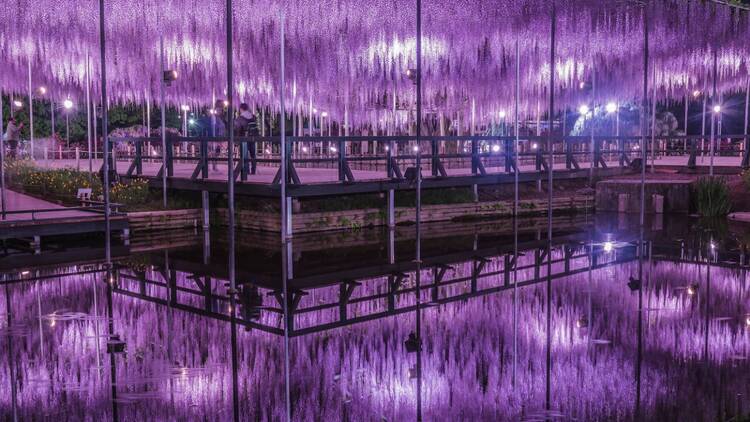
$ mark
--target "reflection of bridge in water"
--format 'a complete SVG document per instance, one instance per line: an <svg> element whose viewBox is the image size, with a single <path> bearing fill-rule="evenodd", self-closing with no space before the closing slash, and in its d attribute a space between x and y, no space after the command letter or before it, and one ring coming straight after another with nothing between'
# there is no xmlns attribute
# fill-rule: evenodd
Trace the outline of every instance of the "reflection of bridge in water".
<svg viewBox="0 0 750 422"><path fill-rule="evenodd" d="M286 321L290 336L299 336L423 309L442 304L466 300L547 281L547 267L552 281L638 260L638 236L621 232L619 240L602 231L596 232L582 219L565 221L556 219L556 226L577 228L556 229L550 249L542 226L535 227L533 222L526 222L518 233L518 254L514 254L514 236L512 231L499 232L488 223L460 225L451 232L433 231L424 240L421 283L417 286L414 279L417 266L411 254L415 241L412 228L400 228L401 232L382 230L383 239L369 234L344 242L339 249L320 248L337 243L316 237L314 243L301 236L284 248L275 241L276 237L259 238L238 246L237 256L254 256L253 264L241 265L237 268L238 291L235 299L238 309L232 310L226 263L226 246L220 241L198 233L186 237L182 247L159 250L117 262L113 290L115 294L155 303L178 310L225 321L233 321L252 329L283 335L284 318L281 268L281 255L286 253L294 262L288 281L289 297L287 301L289 312ZM659 261L706 264L705 245L693 245L680 241L669 241L656 234L644 242L643 256ZM713 255L711 266L745 268L748 262L743 250ZM627 289L632 274L621 274L622 288ZM100 272L101 266L89 262L89 271ZM675 222L666 229L674 232L681 223ZM322 252L327 260L320 260Z"/></svg>

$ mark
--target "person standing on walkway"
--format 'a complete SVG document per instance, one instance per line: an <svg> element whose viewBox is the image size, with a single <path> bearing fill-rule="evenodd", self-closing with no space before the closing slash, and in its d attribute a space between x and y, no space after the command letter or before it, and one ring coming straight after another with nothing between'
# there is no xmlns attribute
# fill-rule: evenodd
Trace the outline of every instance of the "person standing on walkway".
<svg viewBox="0 0 750 422"><path fill-rule="evenodd" d="M213 109L214 119L214 136L219 137L225 137L229 135L226 130L227 124L227 110L226 112L227 104L222 100L217 100ZM212 170L217 171L218 169L218 159L220 159L222 155L222 142L215 142L213 149L215 159L212 163Z"/></svg>
<svg viewBox="0 0 750 422"><path fill-rule="evenodd" d="M11 159L15 159L17 155L17 151L20 138L20 132L23 127L23 123L18 123L15 118L10 118L7 125L5 136L5 138L9 146L9 153L8 157Z"/></svg>
<svg viewBox="0 0 750 422"><path fill-rule="evenodd" d="M254 136L258 136L258 129L257 120L254 114L250 110L248 104L242 103L239 107L239 115L234 123L235 134L241 137ZM251 174L256 174L256 142L250 142L248 146L251 159Z"/></svg>

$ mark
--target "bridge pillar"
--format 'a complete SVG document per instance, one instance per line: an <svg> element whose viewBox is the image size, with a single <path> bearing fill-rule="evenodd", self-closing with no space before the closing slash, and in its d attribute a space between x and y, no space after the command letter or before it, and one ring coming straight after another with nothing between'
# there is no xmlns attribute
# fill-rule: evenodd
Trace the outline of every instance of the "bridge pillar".
<svg viewBox="0 0 750 422"><path fill-rule="evenodd" d="M293 212L300 212L300 206L299 201L291 197L286 197L286 208L287 212L286 216L281 217L286 219L286 236L290 238L293 236Z"/></svg>
<svg viewBox="0 0 750 422"><path fill-rule="evenodd" d="M201 192L202 198L202 227L204 231L209 230L210 226L210 209L209 192L205 190Z"/></svg>
<svg viewBox="0 0 750 422"><path fill-rule="evenodd" d="M395 197L394 190L388 190L387 195L386 213L387 225L388 229L393 229L395 226Z"/></svg>

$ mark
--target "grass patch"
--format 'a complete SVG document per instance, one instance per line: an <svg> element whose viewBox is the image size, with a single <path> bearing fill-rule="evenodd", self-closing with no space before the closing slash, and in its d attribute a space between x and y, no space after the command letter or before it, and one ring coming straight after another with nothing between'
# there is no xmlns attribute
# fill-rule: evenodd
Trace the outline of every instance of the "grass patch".
<svg viewBox="0 0 750 422"><path fill-rule="evenodd" d="M696 183L693 188L694 207L698 213L705 217L717 217L726 215L731 211L730 191L725 179L718 177L701 177Z"/></svg>

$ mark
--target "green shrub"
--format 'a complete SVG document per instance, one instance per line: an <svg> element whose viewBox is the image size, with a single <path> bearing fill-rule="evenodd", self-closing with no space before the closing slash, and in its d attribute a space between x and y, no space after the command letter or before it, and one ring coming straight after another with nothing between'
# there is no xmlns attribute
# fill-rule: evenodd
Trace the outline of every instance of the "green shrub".
<svg viewBox="0 0 750 422"><path fill-rule="evenodd" d="M731 207L729 187L723 178L713 177L702 177L696 183L694 187L694 201L697 212L703 216L710 217L724 216L730 212Z"/></svg>
<svg viewBox="0 0 750 422"><path fill-rule="evenodd" d="M9 185L26 192L60 200L73 204L79 188L92 188L92 198L98 198L102 193L102 187L101 182L97 175L92 175L86 172L69 168L59 169L39 169L27 160L8 161L6 169ZM143 204L149 201L149 191L148 182L144 179L136 179L126 184L122 183L115 183L110 190L110 198L112 202L118 203L128 206L135 206Z"/></svg>
<svg viewBox="0 0 750 422"><path fill-rule="evenodd" d="M149 189L147 180L143 179L136 179L127 184L125 184L118 182L113 185L110 190L110 198L112 202L119 203L127 206L140 205L146 203L149 199Z"/></svg>
<svg viewBox="0 0 750 422"><path fill-rule="evenodd" d="M746 169L741 173L741 177L743 182L748 190L750 190L750 169Z"/></svg>

